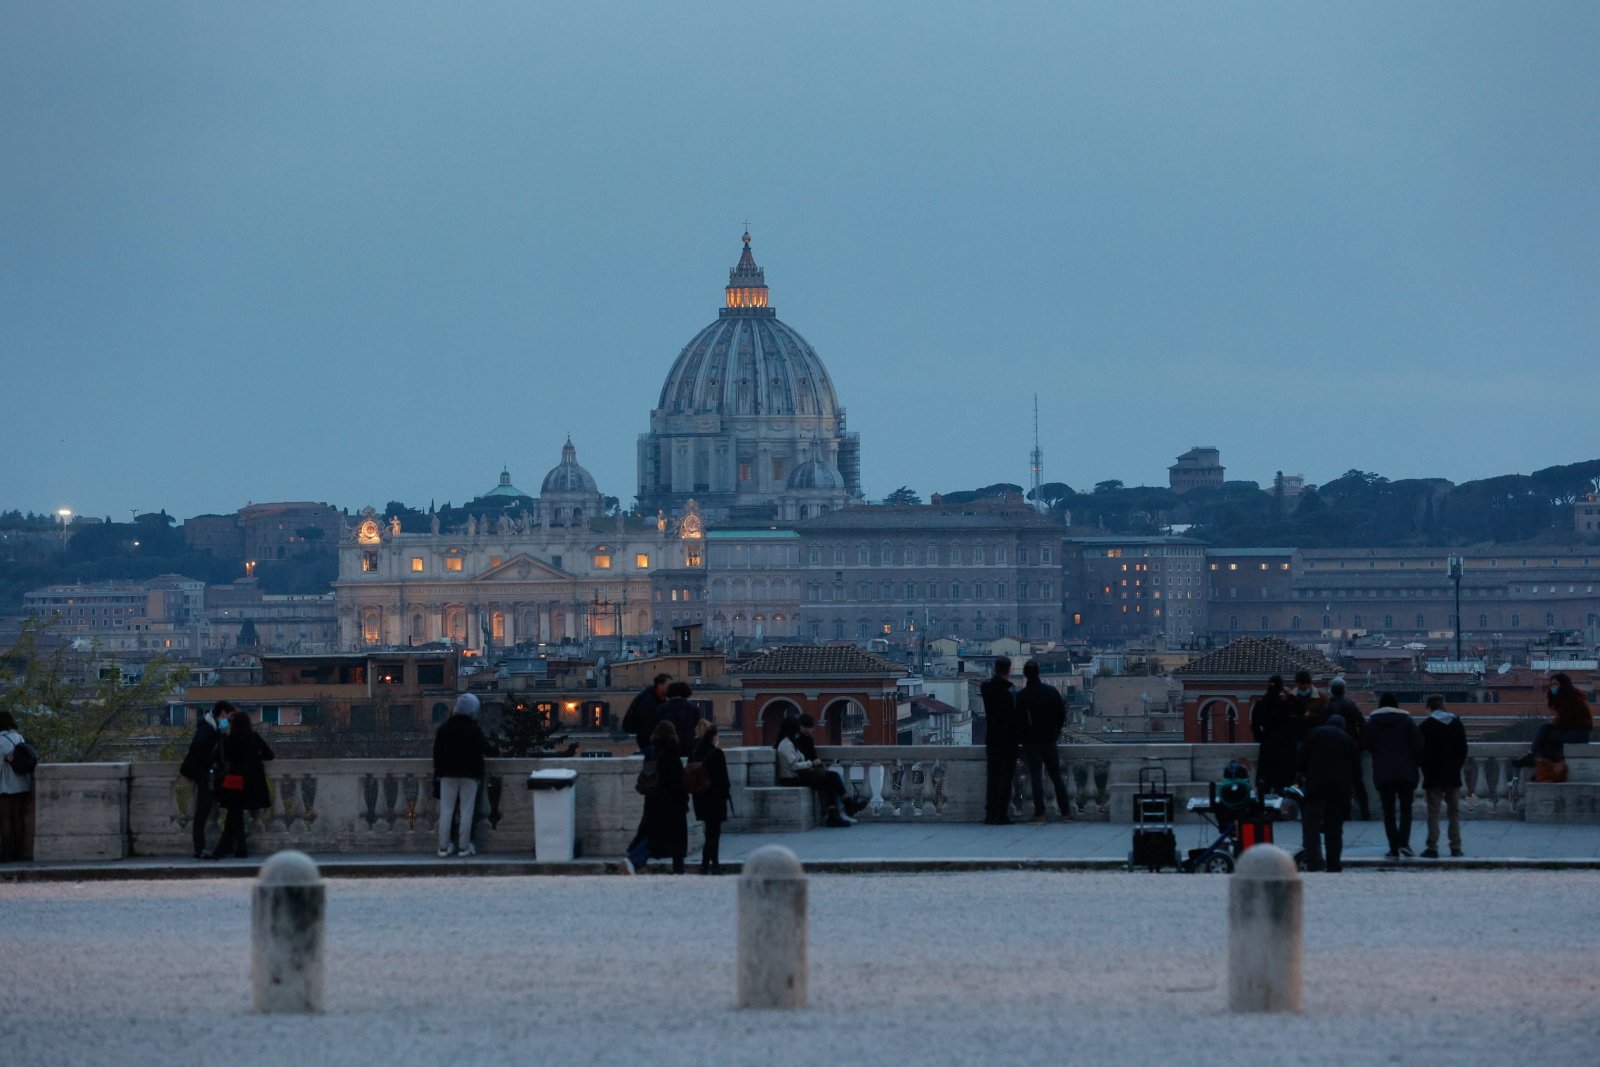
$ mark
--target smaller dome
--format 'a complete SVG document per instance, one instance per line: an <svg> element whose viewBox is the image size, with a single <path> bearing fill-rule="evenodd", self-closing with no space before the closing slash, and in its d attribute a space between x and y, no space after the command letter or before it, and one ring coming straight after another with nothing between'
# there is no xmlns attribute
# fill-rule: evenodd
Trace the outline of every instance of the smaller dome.
<svg viewBox="0 0 1600 1067"><path fill-rule="evenodd" d="M787 483L788 489L805 490L843 491L846 486L845 479L836 467L821 459L812 459L798 465L790 474Z"/></svg>
<svg viewBox="0 0 1600 1067"><path fill-rule="evenodd" d="M503 469L497 486L484 494L484 498L514 498L525 497L529 495L512 485L508 469Z"/></svg>
<svg viewBox="0 0 1600 1067"><path fill-rule="evenodd" d="M541 495L581 493L599 495L598 484L591 474L577 462L574 447L569 437L563 447L561 462L546 475L541 486Z"/></svg>

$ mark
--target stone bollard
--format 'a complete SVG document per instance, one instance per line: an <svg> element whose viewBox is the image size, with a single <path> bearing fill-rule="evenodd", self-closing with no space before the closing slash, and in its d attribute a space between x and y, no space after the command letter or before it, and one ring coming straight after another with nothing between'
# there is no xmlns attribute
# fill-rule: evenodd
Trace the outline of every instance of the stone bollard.
<svg viewBox="0 0 1600 1067"><path fill-rule="evenodd" d="M261 866L254 890L252 909L252 1010L258 1013L318 1013L323 1012L325 888L314 860L300 851L286 850L274 854Z"/></svg>
<svg viewBox="0 0 1600 1067"><path fill-rule="evenodd" d="M1239 860L1235 874L1229 879L1228 986L1231 1012L1300 1012L1302 1005L1303 887L1293 856L1276 846L1262 843L1247 850Z"/></svg>
<svg viewBox="0 0 1600 1067"><path fill-rule="evenodd" d="M744 861L739 882L737 932L738 1007L758 1009L799 1009L807 1005L807 881L802 865L793 852L779 845L764 845Z"/></svg>

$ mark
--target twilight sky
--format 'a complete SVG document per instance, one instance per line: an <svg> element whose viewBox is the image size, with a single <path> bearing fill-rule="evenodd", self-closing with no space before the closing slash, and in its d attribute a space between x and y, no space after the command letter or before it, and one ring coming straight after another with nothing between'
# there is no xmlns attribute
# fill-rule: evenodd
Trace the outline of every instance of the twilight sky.
<svg viewBox="0 0 1600 1067"><path fill-rule="evenodd" d="M180 516L278 499L457 504L493 486L502 464L533 491L569 432L605 492L632 499L636 442L680 347L715 315L746 217L778 312L819 350L861 440L867 494L1027 481L1031 393L1039 392L1047 480L1164 484L1171 457L1196 442L1220 446L1230 477L1269 481L1277 468L1323 482L1351 468L1462 480L1600 456L1594 389L1600 322L1600 12L1598 4L810 4L35 3L0 9L0 507L112 514L163 507Z"/></svg>

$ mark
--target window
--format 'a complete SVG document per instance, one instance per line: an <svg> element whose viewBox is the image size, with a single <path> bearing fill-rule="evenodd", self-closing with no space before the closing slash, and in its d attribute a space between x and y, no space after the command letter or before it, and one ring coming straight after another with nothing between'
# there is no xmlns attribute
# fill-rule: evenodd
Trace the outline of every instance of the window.
<svg viewBox="0 0 1600 1067"><path fill-rule="evenodd" d="M418 686L443 686L445 669L443 663L419 663L416 668Z"/></svg>
<svg viewBox="0 0 1600 1067"><path fill-rule="evenodd" d="M1293 615L1291 621L1291 630L1299 630L1301 627L1301 616L1297 615Z"/></svg>
<svg viewBox="0 0 1600 1067"><path fill-rule="evenodd" d="M495 568L499 567L503 561L501 556L490 556L490 567Z"/></svg>
<svg viewBox="0 0 1600 1067"><path fill-rule="evenodd" d="M610 554L606 553L595 553L592 557L593 566L597 569L610 569L612 565L612 558Z"/></svg>
<svg viewBox="0 0 1600 1067"><path fill-rule="evenodd" d="M1384 615L1384 626L1386 630L1394 627L1393 615Z"/></svg>
<svg viewBox="0 0 1600 1067"><path fill-rule="evenodd" d="M450 712L449 705L443 702L437 702L432 705L431 714L432 722L436 725L444 723L449 718Z"/></svg>
<svg viewBox="0 0 1600 1067"><path fill-rule="evenodd" d="M550 563L555 569L562 569L563 565L563 556L559 554L551 555Z"/></svg>
<svg viewBox="0 0 1600 1067"><path fill-rule="evenodd" d="M975 582L972 587L971 596L975 599L982 599L984 595L982 583Z"/></svg>
<svg viewBox="0 0 1600 1067"><path fill-rule="evenodd" d="M1008 560L1008 553L1006 547L997 547L995 550L995 562L1002 565L1006 564Z"/></svg>
<svg viewBox="0 0 1600 1067"><path fill-rule="evenodd" d="M365 573L371 573L377 571L378 567L377 551L364 551L362 558L362 571Z"/></svg>
<svg viewBox="0 0 1600 1067"><path fill-rule="evenodd" d="M893 591L891 582L884 581L880 583L879 592L880 599L885 600L889 600L893 598Z"/></svg>
<svg viewBox="0 0 1600 1067"><path fill-rule="evenodd" d="M1545 618L1545 626L1555 628L1556 622L1554 613L1546 613Z"/></svg>
<svg viewBox="0 0 1600 1067"><path fill-rule="evenodd" d="M843 639L845 635L845 625L843 619L835 619L833 623L833 631L835 639Z"/></svg>
<svg viewBox="0 0 1600 1067"><path fill-rule="evenodd" d="M280 707L271 705L259 707L259 723L265 725L271 725L275 726L280 724Z"/></svg>
<svg viewBox="0 0 1600 1067"><path fill-rule="evenodd" d="M1008 598L1008 584L1004 582L999 582L996 588L996 598L1002 600Z"/></svg>
<svg viewBox="0 0 1600 1067"><path fill-rule="evenodd" d="M1044 564L1051 564L1053 560L1053 553L1051 548L1047 547L1041 547L1040 552L1040 561ZM1048 624L1046 624L1046 631L1048 631ZM1048 637L1048 632L1044 635Z"/></svg>
<svg viewBox="0 0 1600 1067"><path fill-rule="evenodd" d="M785 477L785 460L782 458L774 458L771 463L772 477L774 481L782 481Z"/></svg>
<svg viewBox="0 0 1600 1067"><path fill-rule="evenodd" d="M446 557L445 564L446 570L452 572L461 572L463 569L463 562L461 557L457 556Z"/></svg>
<svg viewBox="0 0 1600 1067"><path fill-rule="evenodd" d="M751 463L747 462L740 462L738 465L738 480L742 482L748 482L751 478Z"/></svg>
<svg viewBox="0 0 1600 1067"><path fill-rule="evenodd" d="M973 558L972 562L976 565L981 565L984 563L985 555L983 548L981 546L973 548Z"/></svg>
<svg viewBox="0 0 1600 1067"><path fill-rule="evenodd" d="M857 563L864 566L870 564L870 550L866 545L858 547L857 556Z"/></svg>
<svg viewBox="0 0 1600 1067"><path fill-rule="evenodd" d="M1425 617L1421 614L1416 615L1416 628L1421 630L1426 628Z"/></svg>
<svg viewBox="0 0 1600 1067"><path fill-rule="evenodd" d="M419 556L411 557L410 566L411 571L415 573L419 573L424 571L424 562L423 558Z"/></svg>
<svg viewBox="0 0 1600 1067"><path fill-rule="evenodd" d="M635 559L635 565L637 569L648 569L650 566L650 556L646 553L637 553Z"/></svg>
<svg viewBox="0 0 1600 1067"><path fill-rule="evenodd" d="M809 550L809 561L811 565L821 565L821 549L814 547Z"/></svg>
<svg viewBox="0 0 1600 1067"><path fill-rule="evenodd" d="M959 599L961 596L961 584L958 582L951 582L949 589L949 594L951 599Z"/></svg>
<svg viewBox="0 0 1600 1067"><path fill-rule="evenodd" d="M1017 553L1017 561L1018 565L1027 565L1029 561L1029 554L1026 546L1018 546Z"/></svg>
<svg viewBox="0 0 1600 1067"><path fill-rule="evenodd" d="M916 598L916 587L914 583L906 583L905 588L905 599L912 600Z"/></svg>
<svg viewBox="0 0 1600 1067"><path fill-rule="evenodd" d="M1511 617L1511 626L1514 628L1520 628L1520 614L1514 614Z"/></svg>
<svg viewBox="0 0 1600 1067"><path fill-rule="evenodd" d="M1487 615L1481 613L1478 617L1478 626L1481 628L1485 628L1488 626Z"/></svg>
<svg viewBox="0 0 1600 1067"><path fill-rule="evenodd" d="M1363 617L1358 614L1353 616L1352 621L1352 626L1357 629L1363 628Z"/></svg>
<svg viewBox="0 0 1600 1067"><path fill-rule="evenodd" d="M1264 631L1268 630L1270 628L1269 624L1269 620L1267 616L1260 616L1260 629Z"/></svg>

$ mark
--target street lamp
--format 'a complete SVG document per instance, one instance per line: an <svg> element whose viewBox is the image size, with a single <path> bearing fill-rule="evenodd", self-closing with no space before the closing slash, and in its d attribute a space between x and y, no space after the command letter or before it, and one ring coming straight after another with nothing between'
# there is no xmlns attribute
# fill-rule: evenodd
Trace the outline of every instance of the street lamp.
<svg viewBox="0 0 1600 1067"><path fill-rule="evenodd" d="M1463 556L1452 555L1447 559L1448 577L1454 582L1455 622L1455 658L1458 663L1462 660L1462 643L1461 584L1464 573L1465 561Z"/></svg>
<svg viewBox="0 0 1600 1067"><path fill-rule="evenodd" d="M60 508L56 513L61 522L61 537L64 549L68 540L68 527L73 513L70 509L64 508Z"/></svg>

